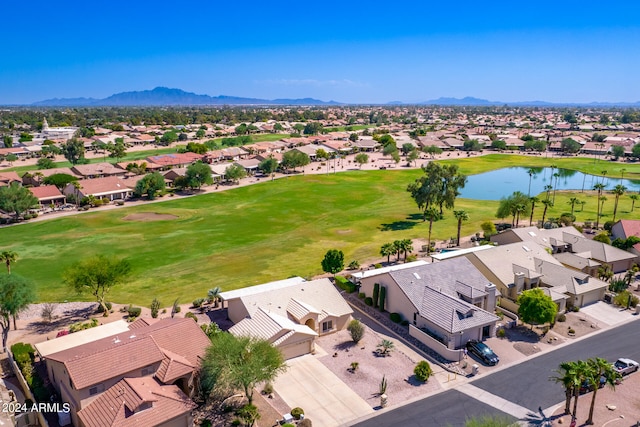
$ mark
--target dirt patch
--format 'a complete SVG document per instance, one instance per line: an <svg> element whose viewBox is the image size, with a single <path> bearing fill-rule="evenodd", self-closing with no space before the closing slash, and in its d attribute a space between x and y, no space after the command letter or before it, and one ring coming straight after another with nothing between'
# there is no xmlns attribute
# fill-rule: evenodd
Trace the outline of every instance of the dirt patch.
<svg viewBox="0 0 640 427"><path fill-rule="evenodd" d="M179 218L178 216L169 214L161 214L153 212L144 212L142 213L137 213L128 215L123 218L123 220L128 221L140 221L144 222L157 221L174 220Z"/></svg>

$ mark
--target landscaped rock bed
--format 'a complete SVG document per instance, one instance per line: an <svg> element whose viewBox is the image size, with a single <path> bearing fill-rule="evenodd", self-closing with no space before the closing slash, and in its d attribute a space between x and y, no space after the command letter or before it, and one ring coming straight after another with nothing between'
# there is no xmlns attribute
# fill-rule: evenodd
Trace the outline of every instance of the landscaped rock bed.
<svg viewBox="0 0 640 427"><path fill-rule="evenodd" d="M329 369L362 398L373 407L380 406L379 390L383 375L387 381L388 406L404 403L408 400L432 392L441 388L434 377L425 383L418 382L413 375L413 370L417 362L424 359L414 360L397 349L393 350L390 356L382 357L376 355L376 347L383 339L371 329L367 329L363 338L358 344L354 344L348 331L344 330L320 337L317 344L319 361ZM358 367L354 370L350 370L352 362L358 362ZM432 369L438 368L432 365Z"/></svg>

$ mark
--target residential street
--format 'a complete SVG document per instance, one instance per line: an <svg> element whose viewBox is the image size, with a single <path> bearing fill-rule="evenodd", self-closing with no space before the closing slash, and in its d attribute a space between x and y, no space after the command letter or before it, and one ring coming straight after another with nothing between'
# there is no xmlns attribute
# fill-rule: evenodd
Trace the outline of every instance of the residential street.
<svg viewBox="0 0 640 427"><path fill-rule="evenodd" d="M601 357L613 362L620 357L625 357L640 361L640 325L636 320L617 327L613 328L558 349L472 381L440 394L417 401L367 420L355 425L361 427L394 425L423 426L446 425L457 426L464 425L465 419L486 414L505 414L502 410L520 416L528 410L531 415L530 419L536 420L539 408L545 409L545 414L550 413L547 409L564 401L564 394L561 386L547 379L553 376L559 364L564 361ZM469 385L485 391L490 394L470 393ZM471 397L470 394L491 404L491 406ZM504 406L505 401L510 402L515 405ZM456 389L466 390L464 394Z"/></svg>

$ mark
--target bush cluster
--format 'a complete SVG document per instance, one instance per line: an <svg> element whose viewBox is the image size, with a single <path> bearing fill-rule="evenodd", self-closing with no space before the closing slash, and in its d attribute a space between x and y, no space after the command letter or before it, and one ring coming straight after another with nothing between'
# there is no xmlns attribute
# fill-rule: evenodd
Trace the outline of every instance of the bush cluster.
<svg viewBox="0 0 640 427"><path fill-rule="evenodd" d="M335 279L335 283L342 289L349 293L355 292L356 288L355 284L354 284L344 277L342 276L336 276Z"/></svg>
<svg viewBox="0 0 640 427"><path fill-rule="evenodd" d="M395 312L390 314L390 320L394 322L395 323L400 323L402 320L402 316L398 313Z"/></svg>
<svg viewBox="0 0 640 427"><path fill-rule="evenodd" d="M373 306L373 299L370 297L366 297L364 301L365 301L365 304L369 306Z"/></svg>
<svg viewBox="0 0 640 427"><path fill-rule="evenodd" d="M27 384L31 389L36 400L40 402L46 402L49 397L49 393L42 379L38 374L33 365L33 363L35 356L35 350L31 344L17 343L11 346L11 351L18 366Z"/></svg>
<svg viewBox="0 0 640 427"><path fill-rule="evenodd" d="M89 329L98 326L99 322L95 317L88 322L85 323L81 322L77 322L69 326L69 333L74 333L83 330Z"/></svg>
<svg viewBox="0 0 640 427"><path fill-rule="evenodd" d="M127 311L129 318L136 318L140 316L141 314L141 310L143 310L139 307L137 307L129 306L128 310Z"/></svg>

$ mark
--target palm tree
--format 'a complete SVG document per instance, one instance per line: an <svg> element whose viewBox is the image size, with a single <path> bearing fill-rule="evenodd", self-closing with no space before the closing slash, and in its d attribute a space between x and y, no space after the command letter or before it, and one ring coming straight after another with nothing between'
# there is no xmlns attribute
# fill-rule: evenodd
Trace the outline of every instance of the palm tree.
<svg viewBox="0 0 640 427"><path fill-rule="evenodd" d="M432 206L432 207L427 208L424 212L424 214L425 218L429 219L429 226L427 251L427 255L429 254L431 249L431 245L432 227L434 220L438 219L440 214L439 213L438 209Z"/></svg>
<svg viewBox="0 0 640 427"><path fill-rule="evenodd" d="M516 218L515 223L515 227L517 228L519 224L520 215L525 212L526 212L526 205L521 203L519 203L514 206L515 218Z"/></svg>
<svg viewBox="0 0 640 427"><path fill-rule="evenodd" d="M406 261L408 252L411 252L413 249L413 241L410 239L404 239L400 241L400 242L402 250L404 253L404 261Z"/></svg>
<svg viewBox="0 0 640 427"><path fill-rule="evenodd" d="M11 274L11 263L15 263L17 261L18 257L17 253L16 253L12 251L3 251L0 255L0 261L4 262L5 263L7 268L8 274Z"/></svg>
<svg viewBox="0 0 640 427"><path fill-rule="evenodd" d="M609 386L615 390L616 381L620 378L620 374L616 371L611 364L602 358L596 357L587 361L591 369L590 375L587 378L590 384L593 389L593 393L588 418L585 424L593 424L593 415L597 393L598 390L601 383L601 378L604 378L604 384Z"/></svg>
<svg viewBox="0 0 640 427"><path fill-rule="evenodd" d="M582 200L579 202L581 205L581 211L580 211L581 213L584 209L584 205L586 204L586 201Z"/></svg>
<svg viewBox="0 0 640 427"><path fill-rule="evenodd" d="M581 385L576 382L576 377L574 374L574 370L575 362L563 362L559 365L559 369L555 371L560 375L553 377L549 378L557 383L562 384L565 390L565 405L564 414L571 414L571 400L574 394L575 387L579 387Z"/></svg>
<svg viewBox="0 0 640 427"><path fill-rule="evenodd" d="M393 242L394 249L396 256L396 261L399 261L400 259L400 255L403 249L402 248L402 242L401 240L397 240Z"/></svg>
<svg viewBox="0 0 640 427"><path fill-rule="evenodd" d="M620 169L621 175L621 180L625 179L624 178L624 173L626 172L626 168L622 168Z"/></svg>
<svg viewBox="0 0 640 427"><path fill-rule="evenodd" d="M386 256L387 258L387 262L389 265L390 261L390 256L395 253L395 248L393 243L386 243L381 247L380 251L380 255L382 256Z"/></svg>
<svg viewBox="0 0 640 427"><path fill-rule="evenodd" d="M570 373L575 377L575 381L578 385L574 387L574 404L572 416L575 419L577 416L577 408L580 386L591 374L591 366L585 361L580 360L573 363L573 368Z"/></svg>
<svg viewBox="0 0 640 427"><path fill-rule="evenodd" d="M548 207L553 205L552 201L548 200L543 200L542 202L544 206L544 209L542 219L542 225L544 228L544 223Z"/></svg>
<svg viewBox="0 0 640 427"><path fill-rule="evenodd" d="M555 184L553 188L553 203L555 203L555 199L558 182L558 181L560 174L558 173L554 173L553 176L555 179Z"/></svg>
<svg viewBox="0 0 640 427"><path fill-rule="evenodd" d="M467 212L463 210L454 210L454 217L458 220L457 227L457 245L460 246L461 229L462 223L463 221L467 221L469 220L469 216Z"/></svg>
<svg viewBox="0 0 640 427"><path fill-rule="evenodd" d="M605 186L601 183L598 183L594 185L593 189L597 191L598 200L599 200L603 190L604 190ZM601 211L600 210L600 204L601 203L597 202L597 211L596 224L595 228L598 229L599 225L599 220Z"/></svg>
<svg viewBox="0 0 640 427"><path fill-rule="evenodd" d="M546 185L544 188L547 194L546 196L546 200L549 200L550 198L550 194L553 189L553 186L551 185Z"/></svg>
<svg viewBox="0 0 640 427"><path fill-rule="evenodd" d="M615 196L614 208L613 215L613 220L615 223L617 210L619 199L619 197L623 195L627 189L624 185L620 184L617 184L612 191Z"/></svg>
<svg viewBox="0 0 640 427"><path fill-rule="evenodd" d="M573 216L574 212L575 204L580 203L580 201L579 199L575 197L571 197L567 203L571 205L571 213Z"/></svg>
<svg viewBox="0 0 640 427"><path fill-rule="evenodd" d="M395 346L393 342L389 340L383 339L380 344L377 345L378 349L379 348L378 352L380 355L385 356L389 354L395 347Z"/></svg>
<svg viewBox="0 0 640 427"><path fill-rule="evenodd" d="M601 183L604 183L605 177L606 176L608 172L607 170L603 170L601 173L602 175L602 179Z"/></svg>
<svg viewBox="0 0 640 427"><path fill-rule="evenodd" d="M603 215L603 209L604 203L607 199L607 197L605 196L601 196L599 197L600 205L600 215Z"/></svg>
<svg viewBox="0 0 640 427"><path fill-rule="evenodd" d="M635 203L638 199L639 198L637 194L633 194L628 197L632 200L632 203L631 212L633 212Z"/></svg>
<svg viewBox="0 0 640 427"><path fill-rule="evenodd" d="M530 219L530 227L532 224L535 206L540 200L537 197L533 196L535 197L530 197L531 206Z"/></svg>
<svg viewBox="0 0 640 427"><path fill-rule="evenodd" d="M534 169L533 168L529 168L527 172L530 178L529 181L528 192L528 196L530 196L531 185L532 177L536 174Z"/></svg>

